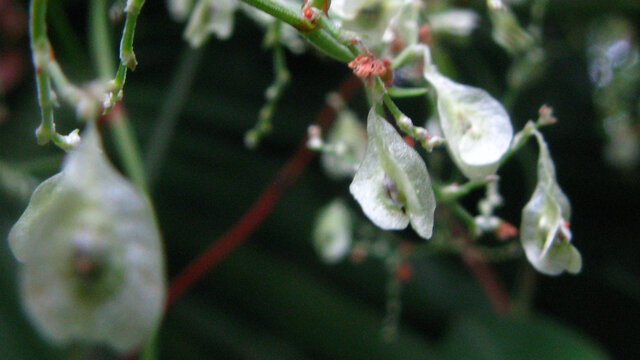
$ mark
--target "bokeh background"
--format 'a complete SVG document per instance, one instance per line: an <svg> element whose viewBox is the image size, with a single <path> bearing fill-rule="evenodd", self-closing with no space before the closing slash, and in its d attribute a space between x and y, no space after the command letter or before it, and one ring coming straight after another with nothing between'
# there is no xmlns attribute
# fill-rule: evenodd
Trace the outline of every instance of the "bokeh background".
<svg viewBox="0 0 640 360"><path fill-rule="evenodd" d="M640 126L640 69L639 60L640 2L633 0L563 0L550 3L544 28L548 65L542 78L517 97L511 114L516 128L535 116L541 104L551 104L560 123L544 129L557 169L559 182L573 203L573 241L584 257L583 272L576 276L549 277L538 275L526 280L528 291L518 290L529 272L522 260L492 266L512 294L528 294L519 316L497 317L483 291L458 255L431 256L412 261L412 276L403 288L399 338L392 342L381 341L380 331L385 314L387 274L381 259L325 265L314 252L310 236L317 211L336 196L348 197L348 183L328 180L316 159L250 239L199 281L165 316L157 342L161 359L631 359L640 357L640 238L640 166L637 161ZM244 147L243 134L252 127L272 78L271 55L261 48L262 31L240 14L232 38L225 42L213 40L196 52L181 39L184 25L171 20L162 1L146 1L136 32L135 47L139 67L128 75L124 105L143 149L162 115L175 110L177 124L170 137L168 152L159 169L151 191L165 242L169 277L173 276L239 218L297 148L328 94L349 75L347 67L309 52L297 57L286 53L293 80L274 116L274 130L255 152ZM0 239L0 359L59 359L83 357L78 349L58 349L41 340L23 314L17 289L17 265L3 240L25 207L31 190L40 181L58 171L62 155L58 148L37 145L33 133L39 122L34 76L28 50L27 1L1 0L0 9ZM510 63L507 54L492 42L484 1L455 1L459 5L473 7L483 16L480 26L466 43L437 39L458 69L458 81L484 87L498 98L505 92L505 70ZM87 81L97 74L87 47L87 1L50 1L50 35L58 58L67 74L78 82ZM503 169L501 189L507 201L499 215L516 224L534 186L535 146ZM606 40L610 63L593 53L597 35L610 33L623 43ZM65 133L78 126L70 109L64 106L57 111L58 128ZM617 109L628 113L629 124L604 120ZM631 149L618 158L607 155L608 148L623 143ZM183 103L171 94L172 83L184 86L187 95ZM403 103L409 113L426 118L426 111L411 102ZM113 25L114 49L121 25ZM354 99L354 108L364 110L362 98ZM467 205L472 210L479 194L473 195ZM108 123L104 128L108 147L110 140ZM111 358L98 351L91 356ZM196 75L184 77L190 67ZM613 46L627 46L627 53Z"/></svg>

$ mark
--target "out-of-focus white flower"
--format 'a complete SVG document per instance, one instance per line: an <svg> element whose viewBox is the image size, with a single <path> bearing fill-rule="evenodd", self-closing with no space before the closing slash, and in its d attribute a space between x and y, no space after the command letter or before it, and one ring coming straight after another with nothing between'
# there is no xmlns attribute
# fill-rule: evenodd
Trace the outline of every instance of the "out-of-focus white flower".
<svg viewBox="0 0 640 360"><path fill-rule="evenodd" d="M195 0L167 0L167 5L170 15L177 21L183 21L187 19L190 13L194 6Z"/></svg>
<svg viewBox="0 0 640 360"><path fill-rule="evenodd" d="M329 204L322 208L316 219L313 235L313 243L316 250L321 259L327 263L333 264L343 260L348 253L352 243L352 216L346 204L340 199L335 199Z"/></svg>
<svg viewBox="0 0 640 360"><path fill-rule="evenodd" d="M235 12L238 6L238 0L200 0L196 5L189 19L184 35L185 39L194 47L200 47L212 34L222 40L228 39L231 35L233 30Z"/></svg>
<svg viewBox="0 0 640 360"><path fill-rule="evenodd" d="M474 11L465 9L452 9L441 12L428 15L428 21L432 32L464 37L469 36L477 26L479 21L479 16Z"/></svg>
<svg viewBox="0 0 640 360"><path fill-rule="evenodd" d="M403 7L414 2L414 0L333 0L330 8L330 12L339 23L344 30L351 31L361 36L366 45L375 51L382 51L381 46L385 44L384 40L389 41L392 34L383 39L383 36L387 33L390 26L394 26L405 25L403 21L393 18L401 14ZM407 11L406 15L411 15Z"/></svg>
<svg viewBox="0 0 640 360"><path fill-rule="evenodd" d="M328 152L324 152L321 159L324 170L330 177L336 179L349 178L353 176L357 168L357 164L361 162L364 156L367 142L366 131L363 124L359 121L354 113L349 110L344 110L339 113L335 123L328 133L326 144L334 151Z"/></svg>
<svg viewBox="0 0 640 360"><path fill-rule="evenodd" d="M117 172L104 156L97 131L91 124L88 133L83 134L83 141L68 154L62 172L41 183L34 192L26 210L9 234L9 245L14 255L21 263L21 284L23 300L27 313L38 329L49 339L57 343L84 342L104 343L121 352L130 350L145 341L155 330L161 317L165 295L165 284L162 246L152 210L147 198Z"/></svg>

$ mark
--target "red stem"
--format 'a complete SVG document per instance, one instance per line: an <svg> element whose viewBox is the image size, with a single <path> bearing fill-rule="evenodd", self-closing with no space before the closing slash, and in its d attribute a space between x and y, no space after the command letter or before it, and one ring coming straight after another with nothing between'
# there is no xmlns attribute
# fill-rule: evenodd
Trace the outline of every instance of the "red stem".
<svg viewBox="0 0 640 360"><path fill-rule="evenodd" d="M166 305L167 309L177 301L189 288L207 272L222 260L232 251L244 242L253 232L256 228L271 212L281 196L300 176L315 154L306 147L307 138L305 136L294 155L279 171L272 182L265 188L251 206L235 224L188 265L172 280L169 290ZM357 78L350 76L340 86L339 90L340 94L345 101L353 97L360 84ZM326 104L319 113L315 123L325 130L329 125L336 113L334 108Z"/></svg>
<svg viewBox="0 0 640 360"><path fill-rule="evenodd" d="M221 236L210 244L200 255L193 260L171 281L165 305L165 312L202 277L248 238L258 226L271 212L281 196L298 178L303 172L315 154L306 147L307 139L305 135L293 157L279 170L274 179L261 193L251 206L234 225ZM339 94L345 102L354 96L361 83L356 77L350 76L339 85ZM337 111L327 102L317 115L315 123L324 130L328 128ZM120 357L119 360L134 360L141 348L137 348L131 352Z"/></svg>
<svg viewBox="0 0 640 360"><path fill-rule="evenodd" d="M463 260L481 286L492 305L495 312L500 315L504 315L508 314L510 307L509 295L504 288L503 283L496 277L495 273L487 263L476 253L471 249L465 246L460 253Z"/></svg>

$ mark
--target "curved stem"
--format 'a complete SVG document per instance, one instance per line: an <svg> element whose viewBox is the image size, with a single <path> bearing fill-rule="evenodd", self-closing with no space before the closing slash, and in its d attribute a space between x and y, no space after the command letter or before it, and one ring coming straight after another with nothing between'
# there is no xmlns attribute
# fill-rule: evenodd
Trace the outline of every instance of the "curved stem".
<svg viewBox="0 0 640 360"><path fill-rule="evenodd" d="M140 150L129 121L122 108L118 107L109 115L109 119L114 135L114 142L125 171L128 176L135 185L146 193L148 192L146 176ZM109 78L114 68L113 53L110 46L109 32L107 24L107 7L106 0L92 0L90 7L90 16L91 30L89 33L91 37L93 56L97 64L99 74L101 78Z"/></svg>
<svg viewBox="0 0 640 360"><path fill-rule="evenodd" d="M49 142L53 137L55 133L54 115L53 108L53 97L54 97L49 74L43 68L44 58L50 56L50 45L47 36L46 18L47 6L47 0L32 0L30 8L30 33L32 54L36 75L38 98L41 111L41 123L36 131L37 141L39 145L43 145Z"/></svg>

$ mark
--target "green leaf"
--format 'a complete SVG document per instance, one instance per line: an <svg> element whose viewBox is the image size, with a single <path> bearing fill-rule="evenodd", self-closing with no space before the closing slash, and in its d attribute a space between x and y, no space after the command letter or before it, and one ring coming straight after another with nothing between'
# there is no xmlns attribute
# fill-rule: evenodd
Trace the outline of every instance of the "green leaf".
<svg viewBox="0 0 640 360"><path fill-rule="evenodd" d="M443 357L450 359L481 360L514 360L563 359L602 360L609 359L608 355L590 339L579 333L551 319L540 316L520 318L499 317L489 314L467 313L455 320L448 330L443 340L440 350Z"/></svg>

